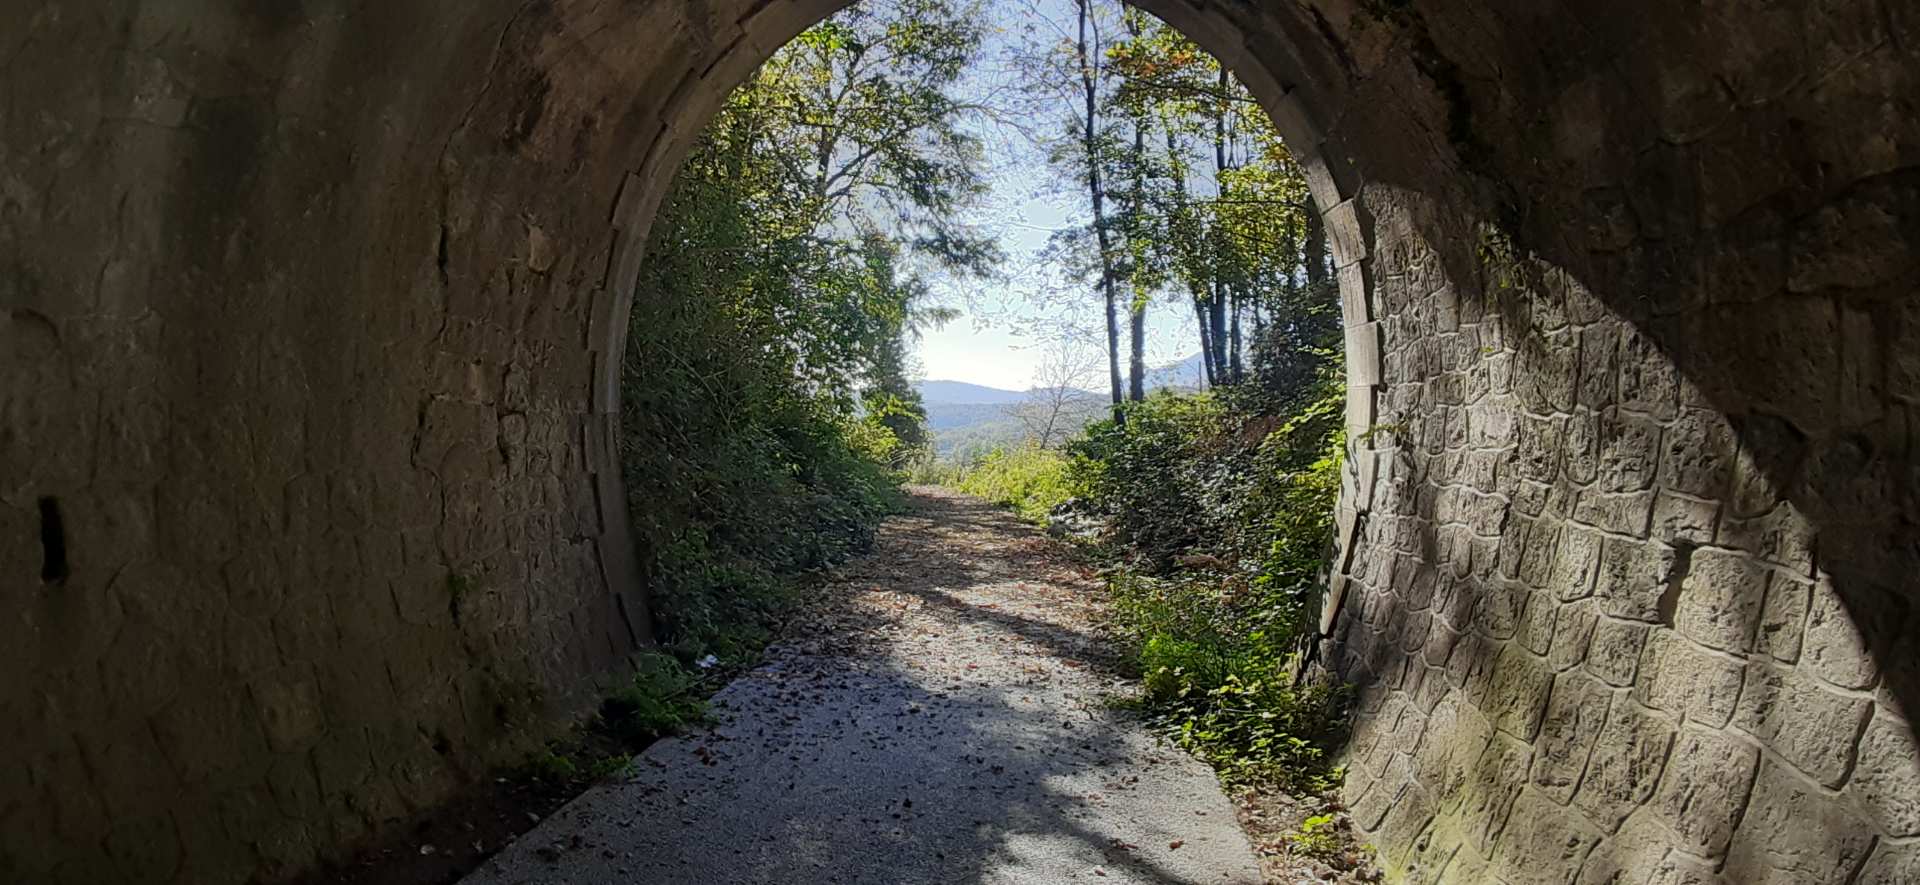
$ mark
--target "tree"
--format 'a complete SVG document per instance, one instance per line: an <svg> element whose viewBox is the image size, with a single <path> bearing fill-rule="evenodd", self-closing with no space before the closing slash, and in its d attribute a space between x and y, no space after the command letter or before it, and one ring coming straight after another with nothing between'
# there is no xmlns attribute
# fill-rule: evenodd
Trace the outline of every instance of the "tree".
<svg viewBox="0 0 1920 885"><path fill-rule="evenodd" d="M1164 178L1165 187L1148 188L1160 218L1150 244L1159 254L1139 260L1165 269L1192 304L1209 384L1235 384L1261 372L1259 353L1277 357L1279 347L1310 348L1325 346L1331 289L1325 258L1325 235L1311 206L1303 174L1252 95L1215 60L1173 29L1142 15L1141 26L1110 50L1115 101L1136 113L1150 116L1164 132L1162 156L1143 167ZM1210 181L1194 171L1210 165ZM1318 366L1319 357L1300 357Z"/></svg>
<svg viewBox="0 0 1920 885"><path fill-rule="evenodd" d="M1009 411L1024 426L1027 441L1039 448L1050 449L1062 444L1082 427L1093 410L1094 396L1082 387L1097 370L1098 358L1070 338L1061 338L1036 367L1035 386L1030 389L1025 400Z"/></svg>
<svg viewBox="0 0 1920 885"><path fill-rule="evenodd" d="M815 567L859 545L889 506L886 466L899 466L925 443L924 411L908 378L907 337L948 314L932 304L925 273L987 274L999 257L991 241L962 224L966 209L986 191L982 156L965 123L979 109L959 96L958 82L985 34L976 5L966 0L886 0L844 12L785 47L731 95L693 147L659 213L639 278L623 367L621 457L640 556L658 603L663 645L721 641L719 624L765 616L776 575Z"/></svg>
<svg viewBox="0 0 1920 885"><path fill-rule="evenodd" d="M1124 423L1124 413L1120 407L1124 399L1123 382L1119 359L1118 303L1116 258L1106 212L1107 197L1103 175L1106 134L1100 122L1102 69L1104 56L1099 22L1093 15L1093 0L1076 0L1078 34L1075 51L1084 110L1079 120L1081 156L1092 214L1092 226L1098 247L1100 287L1104 299L1109 373L1109 385L1115 420Z"/></svg>

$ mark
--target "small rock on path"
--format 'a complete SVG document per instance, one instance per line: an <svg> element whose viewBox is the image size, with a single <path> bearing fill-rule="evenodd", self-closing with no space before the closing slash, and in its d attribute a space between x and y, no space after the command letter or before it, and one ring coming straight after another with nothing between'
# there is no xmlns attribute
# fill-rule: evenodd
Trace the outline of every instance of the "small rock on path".
<svg viewBox="0 0 1920 885"><path fill-rule="evenodd" d="M633 774L593 788L462 881L471 885L550 883L1036 883L1091 882L1257 883L1260 866L1209 768L1151 736L1135 718L1110 708L1107 699L1127 688L1102 661L1110 649L1096 627L1103 593L1055 541L977 500L936 489L913 489L909 512L883 525L875 552L850 564L795 621L761 666L714 696L712 726L658 742L635 760Z"/></svg>

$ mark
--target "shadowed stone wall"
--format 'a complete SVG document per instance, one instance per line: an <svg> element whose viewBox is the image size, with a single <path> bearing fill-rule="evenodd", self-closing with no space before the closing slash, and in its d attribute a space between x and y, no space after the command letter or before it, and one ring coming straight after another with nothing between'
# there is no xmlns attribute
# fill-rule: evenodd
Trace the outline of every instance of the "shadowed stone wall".
<svg viewBox="0 0 1920 885"><path fill-rule="evenodd" d="M0 876L12 881L229 882L276 878L339 852L541 739L582 708L650 633L616 464L617 364L646 227L690 138L750 68L841 0L541 0L511 3L11 3L0 3L0 208L0 748ZM1910 881L1920 826L1912 727L1920 504L1913 449L1920 374L1914 247L1920 222L1915 12L1900 2L1536 3L1155 0L1143 3L1229 62L1263 101L1307 168L1341 267L1355 430L1323 659L1362 688L1348 798L1402 879L1530 882Z"/></svg>
<svg viewBox="0 0 1920 885"><path fill-rule="evenodd" d="M1370 222L1365 311L1379 326L1356 346L1358 311L1349 303L1350 359L1379 354L1377 384L1356 389L1344 539L1326 652L1335 670L1361 687L1344 796L1401 881L1599 883L1906 882L1920 875L1920 762L1911 727L1920 621L1920 475L1914 456L1920 317L1914 243L1920 232L1912 20L1895 5L1736 4L1536 17L1525 40L1490 39L1487 23L1528 20L1505 7L1474 26L1417 3L1424 15L1386 15L1392 39L1361 31L1354 50L1386 38L1436 83L1457 82L1446 136L1481 194L1477 217L1437 190L1366 178L1359 193Z"/></svg>

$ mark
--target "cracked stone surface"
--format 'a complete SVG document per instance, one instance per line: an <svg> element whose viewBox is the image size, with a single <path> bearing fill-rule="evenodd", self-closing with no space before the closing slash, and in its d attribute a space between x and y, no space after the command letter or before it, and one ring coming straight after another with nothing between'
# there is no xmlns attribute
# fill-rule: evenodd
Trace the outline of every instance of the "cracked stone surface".
<svg viewBox="0 0 1920 885"><path fill-rule="evenodd" d="M544 822L464 881L470 885L582 882L885 883L910 881L1003 883L1112 882L1259 883L1257 860L1212 772L1107 702L1126 687L1102 663L1107 645L1097 631L1101 587L1040 533L977 501L934 490L916 490L910 512L884 527L874 554L851 564L757 669L715 695L712 726L657 743L637 758L630 775L592 790Z"/></svg>

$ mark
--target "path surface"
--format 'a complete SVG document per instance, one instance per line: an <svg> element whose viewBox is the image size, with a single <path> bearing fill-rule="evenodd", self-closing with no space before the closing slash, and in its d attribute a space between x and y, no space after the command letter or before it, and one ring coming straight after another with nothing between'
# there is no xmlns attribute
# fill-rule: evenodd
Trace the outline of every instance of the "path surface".
<svg viewBox="0 0 1920 885"><path fill-rule="evenodd" d="M759 668L715 695L715 727L657 743L640 757L631 778L593 788L463 881L472 885L625 882L724 883L1010 883L1111 882L1255 883L1257 862L1210 770L1105 704L1123 686L1100 665L1103 645L1093 628L1099 585L1081 574L1052 541L1000 511L950 492L916 489L910 512L883 527L875 553L852 563Z"/></svg>

